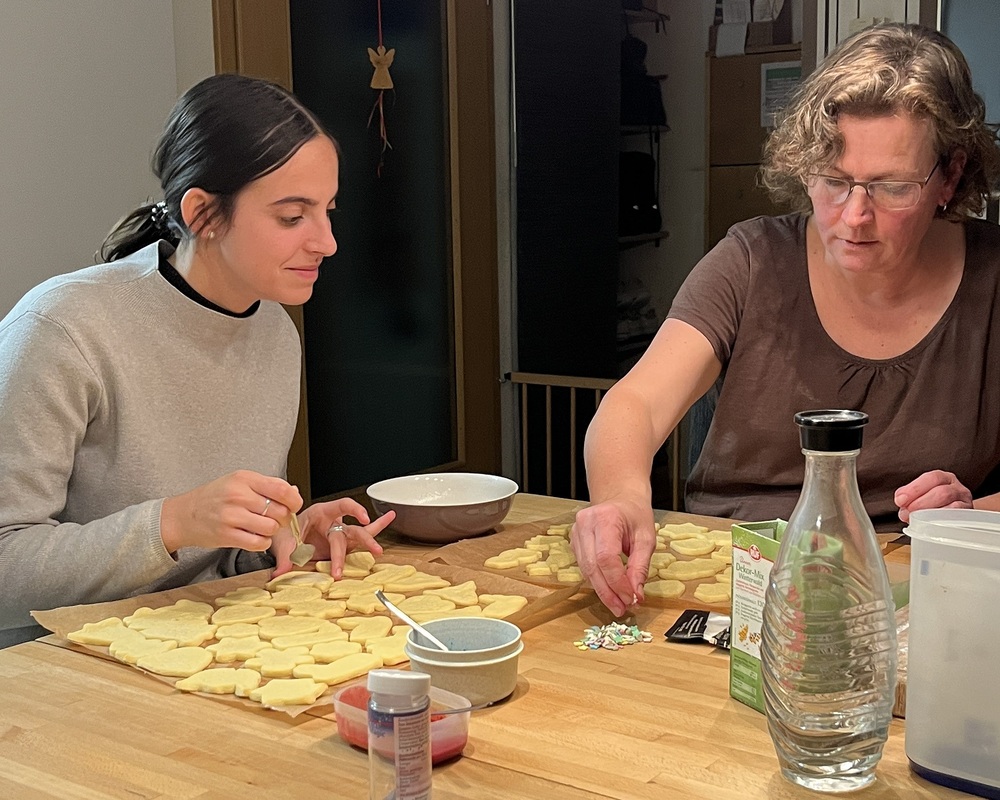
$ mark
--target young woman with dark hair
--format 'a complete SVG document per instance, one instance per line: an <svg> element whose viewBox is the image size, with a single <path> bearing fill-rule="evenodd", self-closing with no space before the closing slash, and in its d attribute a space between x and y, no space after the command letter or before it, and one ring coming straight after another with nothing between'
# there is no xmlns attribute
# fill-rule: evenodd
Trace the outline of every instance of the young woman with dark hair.
<svg viewBox="0 0 1000 800"><path fill-rule="evenodd" d="M229 74L210 77L186 92L171 113L152 160L164 200L140 206L116 225L99 252L104 263L47 280L29 292L0 323L0 647L40 635L28 612L62 605L106 601L272 566L288 571L294 542L287 525L303 499L283 477L298 413L301 352L297 331L281 304L298 305L309 299L323 259L337 251L328 216L338 191L339 157L335 141L293 95L273 83ZM336 578L348 549L360 546L379 554L374 537L392 521L392 513L372 522L363 506L347 498L311 506L299 518L304 537L317 546L317 558L331 558ZM344 515L354 516L362 525L343 525Z"/></svg>

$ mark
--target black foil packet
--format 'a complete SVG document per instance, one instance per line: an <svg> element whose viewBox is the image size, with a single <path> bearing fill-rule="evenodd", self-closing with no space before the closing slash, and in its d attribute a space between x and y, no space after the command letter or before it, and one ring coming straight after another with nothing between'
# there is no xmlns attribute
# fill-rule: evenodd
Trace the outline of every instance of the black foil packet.
<svg viewBox="0 0 1000 800"><path fill-rule="evenodd" d="M705 641L728 650L730 646L730 616L699 609L689 609L682 612L675 623L664 634L668 641L679 642L698 642Z"/></svg>

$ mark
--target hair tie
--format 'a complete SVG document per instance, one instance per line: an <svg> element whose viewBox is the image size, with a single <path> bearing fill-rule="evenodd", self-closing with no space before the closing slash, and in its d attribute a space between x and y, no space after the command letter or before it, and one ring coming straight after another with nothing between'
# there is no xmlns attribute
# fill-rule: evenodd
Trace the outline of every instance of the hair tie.
<svg viewBox="0 0 1000 800"><path fill-rule="evenodd" d="M150 212L151 220L154 228L160 232L168 235L171 233L170 226L170 215L165 201L159 201L151 207Z"/></svg>

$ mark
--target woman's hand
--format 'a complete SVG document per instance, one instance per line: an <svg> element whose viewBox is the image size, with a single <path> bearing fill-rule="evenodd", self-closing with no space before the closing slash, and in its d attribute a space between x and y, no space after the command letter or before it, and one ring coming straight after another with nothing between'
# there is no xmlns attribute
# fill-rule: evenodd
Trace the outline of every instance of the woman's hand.
<svg viewBox="0 0 1000 800"><path fill-rule="evenodd" d="M395 512L391 511L371 522L366 508L348 497L312 505L301 514L299 518L303 541L315 545L314 560L331 560L331 575L335 580L341 578L346 552L357 549L364 549L376 556L380 555L384 549L374 540L395 518ZM295 546L295 540L287 526L287 517L286 524L273 540L272 552L276 559L274 578L292 569L290 555ZM351 516L360 521L362 525L348 525L343 522L344 516Z"/></svg>
<svg viewBox="0 0 1000 800"><path fill-rule="evenodd" d="M923 474L910 483L896 490L893 500L899 508L898 515L901 521L908 522L910 514L914 511L922 509L945 508L973 508L972 493L958 479L953 473L939 470L934 470Z"/></svg>
<svg viewBox="0 0 1000 800"><path fill-rule="evenodd" d="M265 551L270 547L272 538L290 514L301 507L302 499L296 487L279 478L266 476L246 469L222 477L183 494L165 499L162 505L160 523L161 537L168 552L174 554L181 548L194 546L208 548L234 547L252 551Z"/></svg>
<svg viewBox="0 0 1000 800"><path fill-rule="evenodd" d="M611 500L578 511L571 535L571 545L582 573L590 582L601 601L617 616L622 616L631 605L644 599L643 589L656 540L651 507L632 501ZM620 556L623 552L628 555L627 567L623 566Z"/></svg>

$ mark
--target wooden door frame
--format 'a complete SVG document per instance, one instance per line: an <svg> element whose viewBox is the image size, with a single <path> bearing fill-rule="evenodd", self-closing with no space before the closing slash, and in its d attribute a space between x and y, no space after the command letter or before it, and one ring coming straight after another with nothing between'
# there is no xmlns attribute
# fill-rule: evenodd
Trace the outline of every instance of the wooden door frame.
<svg viewBox="0 0 1000 800"><path fill-rule="evenodd" d="M449 468L495 473L501 472L501 438L497 228L493 90L493 45L492 12L490 4L445 0L448 80L451 217L450 221L455 315L453 336L455 356L456 416L458 461ZM289 0L213 0L213 25L216 71L237 73L265 78L292 90L291 38ZM308 445L308 424L305 363L303 358L301 394L298 422L288 461L288 480L299 487L306 505L312 502ZM303 338L303 308L286 307L298 330ZM342 494L356 494L358 489L347 489Z"/></svg>

